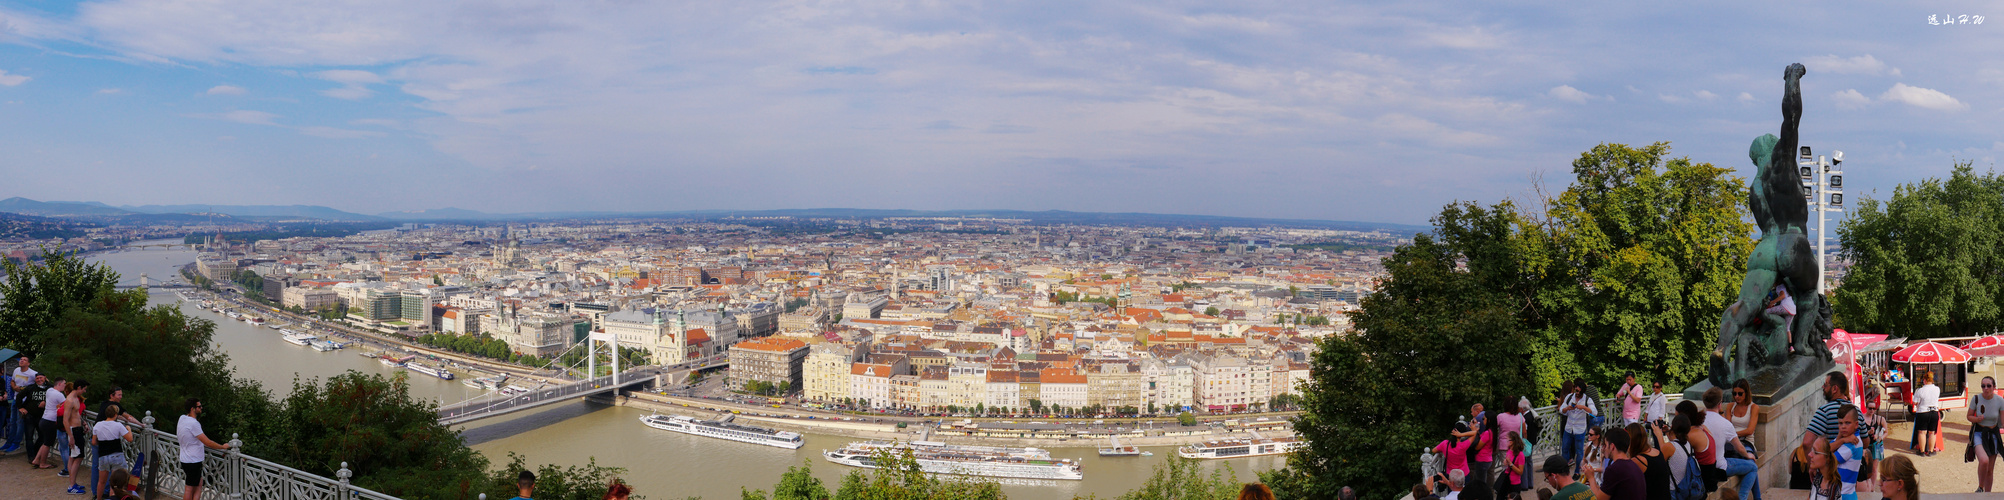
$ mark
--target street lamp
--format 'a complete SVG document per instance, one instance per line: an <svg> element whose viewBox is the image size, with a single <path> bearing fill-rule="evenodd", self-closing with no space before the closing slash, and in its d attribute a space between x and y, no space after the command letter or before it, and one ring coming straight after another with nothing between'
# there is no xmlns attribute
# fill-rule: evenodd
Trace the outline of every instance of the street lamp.
<svg viewBox="0 0 2004 500"><path fill-rule="evenodd" d="M1827 250L1828 242L1826 213L1843 211L1843 173L1840 166L1844 159L1843 151L1833 151L1829 157L1813 155L1810 146L1801 146L1798 165L1809 210L1816 213L1817 224L1816 249L1816 258L1818 269L1816 293L1824 293L1828 274L1827 265Z"/></svg>

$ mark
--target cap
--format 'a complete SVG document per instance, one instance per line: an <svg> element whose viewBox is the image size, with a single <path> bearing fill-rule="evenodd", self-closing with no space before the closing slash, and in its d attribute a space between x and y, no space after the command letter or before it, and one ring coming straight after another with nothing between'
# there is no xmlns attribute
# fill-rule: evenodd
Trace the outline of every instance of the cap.
<svg viewBox="0 0 2004 500"><path fill-rule="evenodd" d="M1547 458L1539 471L1541 473L1552 474L1571 475L1569 463L1564 457L1558 456L1553 456Z"/></svg>

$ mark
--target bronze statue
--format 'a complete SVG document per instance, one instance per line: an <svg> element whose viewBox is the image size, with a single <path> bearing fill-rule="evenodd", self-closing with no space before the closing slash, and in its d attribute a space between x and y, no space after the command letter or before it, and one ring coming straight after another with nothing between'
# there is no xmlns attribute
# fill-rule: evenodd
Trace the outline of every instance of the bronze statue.
<svg viewBox="0 0 2004 500"><path fill-rule="evenodd" d="M1832 355L1825 344L1832 334L1831 308L1817 288L1819 268L1816 254L1805 233L1809 209L1795 161L1802 104L1799 82L1807 70L1799 63L1788 66L1784 74L1783 124L1778 138L1771 134L1755 139L1748 155L1758 169L1750 187L1749 206L1761 230L1761 238L1750 255L1739 298L1724 310L1717 349L1711 353L1710 382L1723 388L1742 378L1753 378L1762 372L1798 362L1803 366L1788 374L1776 374L1788 378L1803 372L1818 374L1828 369Z"/></svg>

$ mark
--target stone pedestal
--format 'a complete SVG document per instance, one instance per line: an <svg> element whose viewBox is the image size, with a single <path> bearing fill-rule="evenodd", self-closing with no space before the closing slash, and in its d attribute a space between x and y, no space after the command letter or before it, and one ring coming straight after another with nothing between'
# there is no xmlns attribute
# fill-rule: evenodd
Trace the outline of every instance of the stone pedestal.
<svg viewBox="0 0 2004 500"><path fill-rule="evenodd" d="M1825 403L1822 392L1824 372L1807 372L1810 376L1792 376L1793 387L1776 386L1765 387L1757 381L1749 381L1753 386L1755 403L1761 405L1761 418L1752 437L1755 445L1761 452L1757 463L1762 488L1786 487L1791 457L1816 410ZM1703 393L1712 387L1709 382L1702 382L1685 390L1686 400L1701 401Z"/></svg>

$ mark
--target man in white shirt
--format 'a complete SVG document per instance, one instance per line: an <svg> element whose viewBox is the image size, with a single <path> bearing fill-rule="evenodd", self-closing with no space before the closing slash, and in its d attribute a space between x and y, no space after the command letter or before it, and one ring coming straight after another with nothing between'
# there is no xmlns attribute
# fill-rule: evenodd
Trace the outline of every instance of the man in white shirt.
<svg viewBox="0 0 2004 500"><path fill-rule="evenodd" d="M1738 432L1727 417L1719 411L1724 392L1715 386L1706 392L1703 397L1705 418L1703 424L1712 438L1715 466L1730 476L1739 476L1751 487L1758 486L1755 461L1748 459L1728 459L1726 453L1729 446L1736 450L1740 456L1753 457L1738 438Z"/></svg>
<svg viewBox="0 0 2004 500"><path fill-rule="evenodd" d="M6 443L4 447L0 447L0 453L10 453L24 446L23 439L25 425L33 425L28 419L22 418L16 408L11 408L16 401L16 396L22 389L33 385L37 372L30 368L29 356L23 355L16 358L18 366L8 371L6 381L6 400L10 409L5 417L0 417L0 421L6 424L0 433L4 433Z"/></svg>
<svg viewBox="0 0 2004 500"><path fill-rule="evenodd" d="M206 436L197 418L203 409L203 403L198 398L189 398L186 403L187 412L177 421L177 436L179 443L179 461L183 471L185 488L182 500L199 500L204 487L202 475L206 456L205 449L229 449L228 445L217 443Z"/></svg>
<svg viewBox="0 0 2004 500"><path fill-rule="evenodd" d="M47 457L50 451L56 448L57 443L59 426L56 415L58 410L64 399L63 393L67 386L66 380L62 378L57 378L46 392L40 420L38 436L39 446L32 464L36 469L49 469L57 466L47 464ZM57 457L61 460L66 457Z"/></svg>

